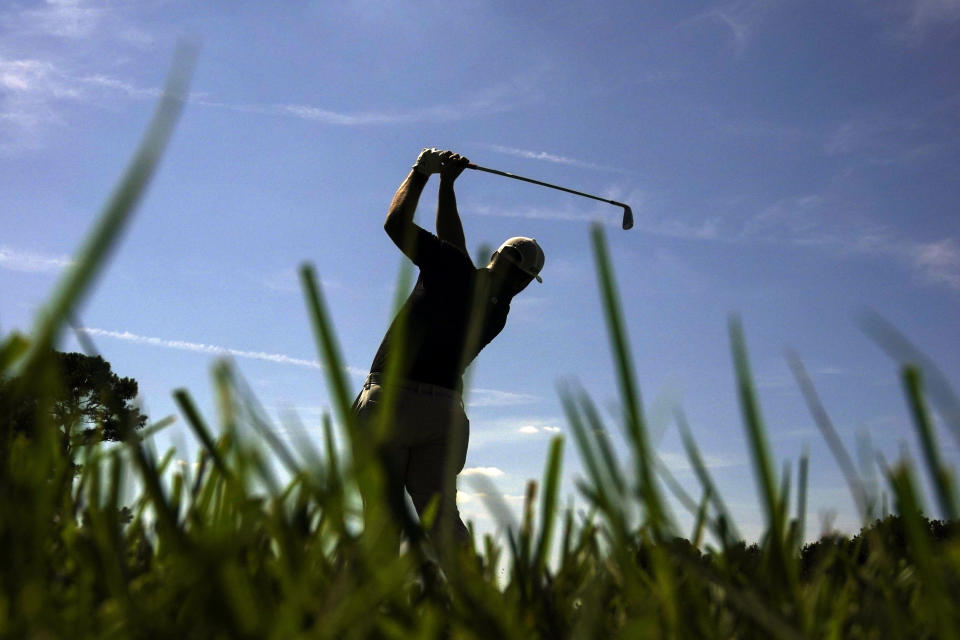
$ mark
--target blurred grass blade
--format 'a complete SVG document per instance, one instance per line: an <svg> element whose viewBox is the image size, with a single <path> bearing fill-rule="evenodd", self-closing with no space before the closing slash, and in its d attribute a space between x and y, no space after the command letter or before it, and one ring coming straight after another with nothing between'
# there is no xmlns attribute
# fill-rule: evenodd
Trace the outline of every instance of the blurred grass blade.
<svg viewBox="0 0 960 640"><path fill-rule="evenodd" d="M333 331L331 321L322 294L315 270L311 265L305 264L300 267L301 283L306 296L311 323L313 328L319 354L338 418L346 431L345 435L353 448L353 419L351 395L348 387L340 349Z"/></svg>
<svg viewBox="0 0 960 640"><path fill-rule="evenodd" d="M897 509L903 521L909 552L916 564L916 568L922 577L923 591L923 598L930 600L929 612L933 615L937 630L933 637L944 638L960 638L960 632L953 615L956 610L956 601L950 601L947 595L956 589L948 589L940 570L941 561L934 553L926 523L921 512L921 507L914 484L913 475L908 464L904 463L887 474L897 499Z"/></svg>
<svg viewBox="0 0 960 640"><path fill-rule="evenodd" d="M863 482L851 457L847 451L819 398L815 388L800 359L794 352L788 352L787 359L790 367L796 379L814 421L827 443L843 474L849 487L861 518L861 523L866 524L869 516L868 497Z"/></svg>
<svg viewBox="0 0 960 640"><path fill-rule="evenodd" d="M741 323L738 317L731 316L729 328L739 399L758 488L760 501L765 511L768 529L777 533L782 531L778 496L772 461L750 371L745 340Z"/></svg>
<svg viewBox="0 0 960 640"><path fill-rule="evenodd" d="M512 512L500 492L491 480L485 476L471 476L471 483L480 495L482 501L499 526L506 530L508 536L511 540L519 529Z"/></svg>
<svg viewBox="0 0 960 640"><path fill-rule="evenodd" d="M705 487L699 504L696 511L696 516L693 529L690 537L691 545L695 548L699 548L702 543L704 529L707 518L707 510L709 506L711 496L709 487Z"/></svg>
<svg viewBox="0 0 960 640"><path fill-rule="evenodd" d="M805 447L799 461L798 472L797 514L796 519L798 531L797 536L798 546L802 547L805 541L805 525L807 505L809 454Z"/></svg>
<svg viewBox="0 0 960 640"><path fill-rule="evenodd" d="M556 436L551 440L543 484L544 488L542 498L540 526L541 530L534 557L534 569L538 572L543 568L549 550L554 527L562 463L563 445L563 436Z"/></svg>
<svg viewBox="0 0 960 640"><path fill-rule="evenodd" d="M689 460L698 479L706 494L710 496L717 514L722 517L727 538L720 541L725 544L742 539L734 521L721 495L717 489L709 473L694 439L692 435L684 414L680 410L676 410L675 415L683 444Z"/></svg>
<svg viewBox="0 0 960 640"><path fill-rule="evenodd" d="M640 493L655 536L663 538L672 527L668 521L666 509L657 484L640 403L640 397L621 308L614 275L602 227L598 224L593 224L591 234L599 284L602 296L604 313L606 319L620 390L620 397L624 405L624 416L628 439L633 447Z"/></svg>
<svg viewBox="0 0 960 640"><path fill-rule="evenodd" d="M189 395L185 389L179 389L174 392L175 400L185 415L187 423L193 431L201 443L217 469L224 477L229 478L231 474L206 424Z"/></svg>
<svg viewBox="0 0 960 640"><path fill-rule="evenodd" d="M949 520L956 520L958 516L958 506L953 481L948 470L941 460L932 422L931 417L924 401L920 370L913 366L906 366L903 371L903 379L914 423L925 459L925 465L930 475L931 485L935 488L942 515Z"/></svg>
<svg viewBox="0 0 960 640"><path fill-rule="evenodd" d="M893 359L901 365L915 364L924 371L925 384L931 398L948 428L951 432L958 446L960 446L960 400L943 373L935 363L897 330L877 314L871 312L864 314L861 324L867 334Z"/></svg>
<svg viewBox="0 0 960 640"><path fill-rule="evenodd" d="M181 44L176 53L161 98L148 128L131 162L77 255L57 286L53 296L40 315L33 333L32 352L24 366L26 371L32 371L38 360L56 343L63 325L86 293L105 264L110 251L129 222L134 211L145 191L172 133L187 96L188 86L196 55L196 47Z"/></svg>
<svg viewBox="0 0 960 640"><path fill-rule="evenodd" d="M144 440L151 438L176 422L177 418L175 415L170 415L145 427L141 430L136 431L135 434L139 440Z"/></svg>

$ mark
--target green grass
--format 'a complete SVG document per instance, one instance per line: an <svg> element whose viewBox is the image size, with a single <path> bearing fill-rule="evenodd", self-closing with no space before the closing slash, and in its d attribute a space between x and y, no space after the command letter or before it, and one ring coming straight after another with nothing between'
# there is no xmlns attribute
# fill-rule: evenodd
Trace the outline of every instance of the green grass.
<svg viewBox="0 0 960 640"><path fill-rule="evenodd" d="M559 389L570 432L587 475L576 482L587 513L559 505L565 439L552 439L542 481L529 483L521 521L502 545L487 535L469 550L452 551L431 539L407 512L387 501L373 450L377 438L356 438L342 359L316 276L310 266L300 269L304 291L336 418L350 447L344 457L334 447L333 419L325 417L322 444L301 439L294 450L278 438L256 399L231 367L222 362L214 368L218 406L215 426L199 412L186 389L174 391L178 407L201 447L195 470L173 466L174 451L158 456L150 443L169 419L128 434L123 443L86 446L74 462L63 452L61 429L44 409L58 383L49 353L127 223L173 128L187 74L176 71L155 119L127 172L31 335L9 334L0 341L0 378L7 381L0 403L0 637L368 638L855 637L955 638L960 627L960 539L955 526L926 520L914 464L877 462L896 515L885 519L867 469L857 469L831 424L798 358L790 360L813 416L845 475L865 526L858 536L803 546L809 461L804 453L797 462L795 514L790 513L792 478L788 464L777 477L739 319L729 323L734 370L765 534L755 546L744 543L681 414L676 417L700 489L691 497L659 460L650 442L604 234L595 227L592 238L623 410L617 425L605 424L588 395L571 383ZM954 475L939 453L932 407L957 434L956 396L924 359L903 369L904 395L922 446L923 463L940 512L953 520L959 510ZM38 400L29 429L14 432L7 417L24 397ZM626 473L617 462L608 433L618 428L628 444ZM689 510L695 523L686 540L670 504ZM885 345L902 354L906 341L875 322ZM511 518L501 499L488 487L486 503L505 522ZM274 458L290 477L282 483L273 472ZM934 376L935 393L925 393L924 375ZM400 533L409 538L404 553L396 553Z"/></svg>

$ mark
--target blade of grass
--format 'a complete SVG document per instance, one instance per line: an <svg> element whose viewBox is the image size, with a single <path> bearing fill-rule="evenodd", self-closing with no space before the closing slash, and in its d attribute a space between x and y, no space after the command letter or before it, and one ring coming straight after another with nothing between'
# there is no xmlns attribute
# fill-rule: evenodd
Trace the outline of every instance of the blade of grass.
<svg viewBox="0 0 960 640"><path fill-rule="evenodd" d="M960 509L957 502L953 481L940 456L931 418L924 399L920 370L913 366L905 366L902 375L915 427L917 431L932 486L935 488L941 512L948 520L957 520Z"/></svg>
<svg viewBox="0 0 960 640"><path fill-rule="evenodd" d="M943 638L957 638L960 634L952 615L955 611L955 602L951 602L947 596L950 592L945 583L940 569L941 565L933 550L925 520L922 515L918 496L909 464L905 463L897 468L888 471L888 477L897 500L897 508L903 520L909 551L922 578L922 592L929 605L924 608L928 615L932 615L937 631L934 637Z"/></svg>
<svg viewBox="0 0 960 640"><path fill-rule="evenodd" d="M544 490L542 498L541 509L540 537L537 543L534 560L534 569L537 574L543 569L550 546L556 512L562 462L563 442L563 436L555 436L551 441L543 483Z"/></svg>
<svg viewBox="0 0 960 640"><path fill-rule="evenodd" d="M230 479L232 475L211 435L210 431L188 393L185 389L176 389L174 393L174 397L181 410L185 415L188 424L201 443L217 469L224 477Z"/></svg>
<svg viewBox="0 0 960 640"><path fill-rule="evenodd" d="M667 512L657 484L640 403L639 389L637 385L618 293L608 250L602 228L599 224L594 224L591 233L599 284L602 296L604 313L607 325L616 368L621 400L624 404L624 417L628 438L633 448L640 492L643 498L643 504L656 537L663 539L672 528L668 521Z"/></svg>
<svg viewBox="0 0 960 640"><path fill-rule="evenodd" d="M782 530L778 496L771 455L765 435L765 431L753 385L742 326L738 317L731 316L729 330L741 409L759 493L759 498L765 512L768 529L776 534L779 540Z"/></svg>
<svg viewBox="0 0 960 640"><path fill-rule="evenodd" d="M936 364L892 326L875 313L868 313L863 316L861 324L865 332L892 358L902 365L915 364L923 370L927 388L931 399L935 404L944 422L951 432L957 444L960 445L960 399L953 390L946 377Z"/></svg>
<svg viewBox="0 0 960 640"><path fill-rule="evenodd" d="M332 324L322 294L315 270L311 265L305 264L300 267L301 283L306 296L311 323L326 378L337 416L346 431L345 435L353 448L353 417L351 395L348 388L339 346L333 333Z"/></svg>
<svg viewBox="0 0 960 640"><path fill-rule="evenodd" d="M809 454L805 447L800 458L798 469L797 514L796 519L798 531L797 536L797 547L801 549L805 541L805 523L807 507Z"/></svg>
<svg viewBox="0 0 960 640"><path fill-rule="evenodd" d="M819 399L818 395L814 386L802 363L795 353L790 352L787 356L788 362L800 388L814 421L828 445L842 472L849 487L861 518L861 523L866 524L868 520L868 498L861 478L851 457L844 446L830 418Z"/></svg>
<svg viewBox="0 0 960 640"><path fill-rule="evenodd" d="M711 477L703 460L695 440L692 436L690 428L682 411L676 410L675 417L685 450L700 484L710 496L715 510L724 523L723 530L716 531L721 543L726 544L742 539L734 521L721 495Z"/></svg>

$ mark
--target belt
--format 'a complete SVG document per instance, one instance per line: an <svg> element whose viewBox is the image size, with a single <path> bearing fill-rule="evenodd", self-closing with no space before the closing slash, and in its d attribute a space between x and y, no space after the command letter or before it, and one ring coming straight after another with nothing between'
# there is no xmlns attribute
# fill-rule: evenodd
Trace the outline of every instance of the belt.
<svg viewBox="0 0 960 640"><path fill-rule="evenodd" d="M424 394L445 396L453 398L460 398L461 394L461 389L453 389L438 385L406 379L392 379L391 384L396 387ZM370 373L366 378L363 387L365 389L369 389L371 385L383 386L384 382L384 376L380 373Z"/></svg>

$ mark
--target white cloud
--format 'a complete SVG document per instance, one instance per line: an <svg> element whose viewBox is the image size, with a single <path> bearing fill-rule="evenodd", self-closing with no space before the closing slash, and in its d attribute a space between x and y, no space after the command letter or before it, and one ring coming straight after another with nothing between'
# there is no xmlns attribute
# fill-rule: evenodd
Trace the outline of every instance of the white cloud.
<svg viewBox="0 0 960 640"><path fill-rule="evenodd" d="M493 478L501 477L505 475L503 471L496 467L469 467L462 470L459 475L464 476L483 476Z"/></svg>
<svg viewBox="0 0 960 640"><path fill-rule="evenodd" d="M734 0L718 4L696 15L678 26L685 27L699 23L713 24L718 26L727 33L733 46L735 53L739 55L746 49L754 33L767 12L780 3L769 0Z"/></svg>
<svg viewBox="0 0 960 640"><path fill-rule="evenodd" d="M128 82L122 81L116 78L102 74L94 74L79 78L76 80L92 87L97 87L121 92L134 99L159 98L163 93L162 89L155 87L143 88Z"/></svg>
<svg viewBox="0 0 960 640"><path fill-rule="evenodd" d="M469 389L467 407L488 407L511 406L536 403L542 399L539 396L484 388Z"/></svg>
<svg viewBox="0 0 960 640"><path fill-rule="evenodd" d="M64 101L90 102L115 100L119 97L135 100L154 100L162 94L160 87L145 87L105 73L70 71L51 61L36 58L8 59L0 57L0 149L11 151L39 147L41 135L50 124L63 122ZM456 102L407 108L354 111L336 111L317 105L295 104L247 104L219 101L201 93L192 93L187 101L195 106L271 116L289 117L335 126L394 125L427 122L451 122L509 111L528 99L522 79L485 89Z"/></svg>
<svg viewBox="0 0 960 640"><path fill-rule="evenodd" d="M930 284L945 285L954 290L960 290L960 245L956 238L949 237L926 241L910 238L895 230L881 225L862 223L858 226L849 224L844 228L826 221L845 207L831 198L815 194L801 196L782 199L763 209L745 224L740 234L742 240L781 243L816 247L844 254L856 254L892 259L909 269L923 281Z"/></svg>
<svg viewBox="0 0 960 640"><path fill-rule="evenodd" d="M630 173L624 169L601 165L586 161L542 151L535 151L499 145L484 145L489 149L496 152L527 159L543 161L563 165L605 171L610 171L622 173Z"/></svg>
<svg viewBox="0 0 960 640"><path fill-rule="evenodd" d="M562 424L562 418L556 416L519 415L496 419L486 419L481 416L471 416L470 450L476 452L488 447L501 447L506 443L517 442L528 439L530 435L543 432L548 433L557 433L561 430L557 425Z"/></svg>
<svg viewBox="0 0 960 640"><path fill-rule="evenodd" d="M934 32L950 28L960 21L960 0L888 0L882 1L871 0L860 3L866 13L885 22L889 29L887 35L893 39L908 45L919 46Z"/></svg>
<svg viewBox="0 0 960 640"><path fill-rule="evenodd" d="M71 264L71 260L65 256L53 256L21 251L0 245L0 268L16 271L35 273L56 273Z"/></svg>
<svg viewBox="0 0 960 640"><path fill-rule="evenodd" d="M80 39L92 35L100 25L107 11L103 6L92 6L82 0L47 0L41 7L17 12L9 11L3 17L3 22L14 26L19 30L26 33L52 36L70 39Z"/></svg>
<svg viewBox="0 0 960 640"><path fill-rule="evenodd" d="M355 126L408 124L426 122L451 122L509 111L515 107L516 100L507 94L493 91L488 95L466 100L458 103L443 104L401 109L370 110L360 111L337 111L316 105L302 104L280 104L270 105L221 103L209 101L202 101L198 103L204 106L219 107L235 110L274 115L286 116L333 126Z"/></svg>
<svg viewBox="0 0 960 640"><path fill-rule="evenodd" d="M318 361L292 357L284 354L242 350L221 346L137 335L127 331L120 332L86 327L77 330L92 336L107 337L137 344L143 344L151 346L221 356L231 356L241 358L266 361L315 369L322 369ZM347 371L353 375L362 371L355 367L347 367Z"/></svg>
<svg viewBox="0 0 960 640"><path fill-rule="evenodd" d="M914 268L924 279L930 282L944 284L955 290L960 290L960 246L955 238L945 238L937 241L925 242L910 242L905 244L902 249L908 261L912 262Z"/></svg>
<svg viewBox="0 0 960 640"><path fill-rule="evenodd" d="M60 118L54 106L57 101L76 99L80 93L54 64L36 59L9 59L0 57L0 148L7 151L25 147L30 148L37 146L37 137L47 126L60 122Z"/></svg>
<svg viewBox="0 0 960 640"><path fill-rule="evenodd" d="M552 426L543 426L525 425L518 428L516 432L523 434L534 434L542 432L551 433L558 433L562 431L561 427Z"/></svg>

